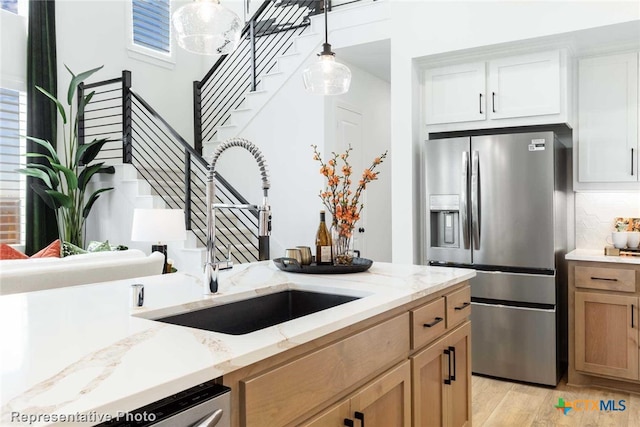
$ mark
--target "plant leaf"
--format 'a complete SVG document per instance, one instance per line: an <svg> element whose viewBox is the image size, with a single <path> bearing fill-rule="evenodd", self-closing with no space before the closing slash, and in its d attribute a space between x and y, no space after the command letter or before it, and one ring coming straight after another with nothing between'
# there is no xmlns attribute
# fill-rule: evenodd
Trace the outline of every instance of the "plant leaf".
<svg viewBox="0 0 640 427"><path fill-rule="evenodd" d="M48 150L55 162L56 163L60 163L56 150L53 147L50 142L42 139L28 136L25 137L25 138L34 142L42 146Z"/></svg>
<svg viewBox="0 0 640 427"><path fill-rule="evenodd" d="M95 159L106 142L110 141L104 137L100 139L95 139L87 144L83 144L79 146L76 152L76 167L80 162L86 165L90 163Z"/></svg>
<svg viewBox="0 0 640 427"><path fill-rule="evenodd" d="M97 173L112 174L116 172L114 166L109 166L103 167L104 162L96 164L92 165L84 169L81 173L78 180L78 188L82 191L84 191L92 176Z"/></svg>
<svg viewBox="0 0 640 427"><path fill-rule="evenodd" d="M18 169L17 172L43 181L49 189L53 189L52 183L50 177L48 173L38 168L25 168L21 169Z"/></svg>
<svg viewBox="0 0 640 427"><path fill-rule="evenodd" d="M58 109L58 111L61 116L63 120L63 123L66 124L67 122L66 114L63 106L57 98L41 87L40 87L36 85L36 89L37 89L51 100L54 102Z"/></svg>
<svg viewBox="0 0 640 427"><path fill-rule="evenodd" d="M54 190L52 190L41 184L35 183L31 185L31 186L35 193L39 195L43 200L48 207L55 210L61 207L65 207L68 208L72 206L72 201L70 197L63 194Z"/></svg>
<svg viewBox="0 0 640 427"><path fill-rule="evenodd" d="M89 104L92 98L95 94L95 91L92 91L81 99L79 103L78 108L77 115L78 117L84 114L85 107Z"/></svg>
<svg viewBox="0 0 640 427"><path fill-rule="evenodd" d="M44 164L28 163L30 164L26 164L27 168L33 168L41 170L47 173L51 181L51 188L55 190L58 186L60 183L59 179L56 172L49 166Z"/></svg>
<svg viewBox="0 0 640 427"><path fill-rule="evenodd" d="M53 162L52 167L58 171L63 173L66 179L68 190L72 191L78 188L78 179L75 173L70 169L62 165Z"/></svg>
<svg viewBox="0 0 640 427"><path fill-rule="evenodd" d="M60 192L53 190L45 190L45 193L52 197L58 205L63 207L67 209L71 208L73 204L73 201L71 197Z"/></svg>
<svg viewBox="0 0 640 427"><path fill-rule="evenodd" d="M98 198L100 194L100 193L112 190L113 186L108 188L103 188L96 191L91 195L84 208L82 214L85 219L87 218L93 206L93 205Z"/></svg>
<svg viewBox="0 0 640 427"><path fill-rule="evenodd" d="M94 69L87 71L81 73L76 76L69 68L65 63L65 67L69 72L73 76L69 84L68 93L68 104L71 105L73 100L74 95L78 85L93 74L104 67L102 66L98 67Z"/></svg>

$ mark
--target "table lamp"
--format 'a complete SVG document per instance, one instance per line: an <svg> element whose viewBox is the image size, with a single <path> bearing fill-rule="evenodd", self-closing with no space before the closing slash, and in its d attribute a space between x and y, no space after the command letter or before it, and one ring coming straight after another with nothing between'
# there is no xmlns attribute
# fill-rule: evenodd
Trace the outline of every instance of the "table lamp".
<svg viewBox="0 0 640 427"><path fill-rule="evenodd" d="M132 241L151 242L159 242L156 244L152 245L152 252L157 251L164 254L165 260L164 273L168 273L167 268L167 245L162 242L186 240L186 232L184 211L180 209L141 209L135 208L133 216L131 239Z"/></svg>

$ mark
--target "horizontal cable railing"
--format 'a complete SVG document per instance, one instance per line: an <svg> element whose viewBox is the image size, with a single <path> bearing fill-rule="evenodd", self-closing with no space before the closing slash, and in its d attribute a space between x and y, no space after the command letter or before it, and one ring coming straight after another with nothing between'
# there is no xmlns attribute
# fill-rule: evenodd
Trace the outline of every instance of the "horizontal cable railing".
<svg viewBox="0 0 640 427"><path fill-rule="evenodd" d="M84 90L96 90L96 94L87 108L85 115L80 122L79 132L87 142L96 137L115 137L111 143L119 144L118 153L123 163L132 163L140 176L148 182L154 192L164 201L168 208L184 209L186 228L191 230L202 244L206 245L206 184L208 164L141 96L131 89L131 74L126 70L121 78L84 86ZM256 212L239 210L217 210L216 215L216 242L220 246L230 250L235 262L250 262L258 260L258 221ZM221 175L216 173L216 202L228 204L249 204ZM111 102L113 85L121 85L120 114L115 113L116 107L112 105L103 110L103 102ZM223 260L227 251L218 250L218 260ZM117 159L115 154L106 152L104 158ZM119 133L110 127L119 123L121 127ZM98 87L101 93L102 97L98 97Z"/></svg>
<svg viewBox="0 0 640 427"><path fill-rule="evenodd" d="M234 52L219 59L201 81L194 83L194 121L195 149L201 153L203 141L215 140L218 127L227 124L232 111L242 105L247 92L255 91L263 76L274 70L279 56L289 53L292 49L294 38L305 32L310 23L310 16L320 11L322 1L314 0L266 0L247 23L243 29L240 43Z"/></svg>

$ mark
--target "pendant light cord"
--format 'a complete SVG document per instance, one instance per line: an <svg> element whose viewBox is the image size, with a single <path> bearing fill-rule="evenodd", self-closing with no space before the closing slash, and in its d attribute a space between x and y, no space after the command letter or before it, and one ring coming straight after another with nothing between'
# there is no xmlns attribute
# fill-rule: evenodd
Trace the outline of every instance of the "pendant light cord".
<svg viewBox="0 0 640 427"><path fill-rule="evenodd" d="M328 44L328 17L327 19L328 13L328 8L329 0L324 0L324 5L325 25L325 44Z"/></svg>

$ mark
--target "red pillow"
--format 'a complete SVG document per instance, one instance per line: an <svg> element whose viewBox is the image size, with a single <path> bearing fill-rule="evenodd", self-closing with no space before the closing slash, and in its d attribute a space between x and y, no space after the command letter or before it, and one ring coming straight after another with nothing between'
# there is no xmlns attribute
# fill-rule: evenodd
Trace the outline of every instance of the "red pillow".
<svg viewBox="0 0 640 427"><path fill-rule="evenodd" d="M41 250L35 254L31 256L31 258L60 257L61 248L59 238Z"/></svg>
<svg viewBox="0 0 640 427"><path fill-rule="evenodd" d="M21 259L25 259L29 258L28 256L15 249L7 244L2 243L0 246L0 260Z"/></svg>

